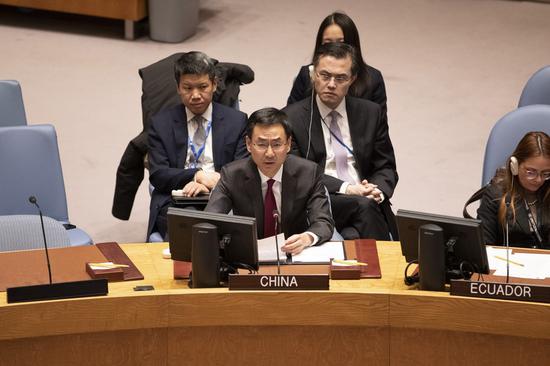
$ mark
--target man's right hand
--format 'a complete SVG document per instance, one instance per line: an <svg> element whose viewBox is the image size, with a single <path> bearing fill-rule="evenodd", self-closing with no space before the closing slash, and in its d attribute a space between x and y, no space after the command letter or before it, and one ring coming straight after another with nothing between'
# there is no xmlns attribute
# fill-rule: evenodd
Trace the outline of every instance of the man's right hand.
<svg viewBox="0 0 550 366"><path fill-rule="evenodd" d="M346 189L346 194L349 195L366 196L371 195L373 190L373 186L368 186L361 184L349 184Z"/></svg>
<svg viewBox="0 0 550 366"><path fill-rule="evenodd" d="M209 193L209 189L204 185L203 184L191 181L184 186L182 190L182 193L184 197L192 197L205 193Z"/></svg>
<svg viewBox="0 0 550 366"><path fill-rule="evenodd" d="M205 172L202 170L198 170L195 174L195 182L204 185L208 190L212 190L217 183L220 178L220 174L217 172Z"/></svg>

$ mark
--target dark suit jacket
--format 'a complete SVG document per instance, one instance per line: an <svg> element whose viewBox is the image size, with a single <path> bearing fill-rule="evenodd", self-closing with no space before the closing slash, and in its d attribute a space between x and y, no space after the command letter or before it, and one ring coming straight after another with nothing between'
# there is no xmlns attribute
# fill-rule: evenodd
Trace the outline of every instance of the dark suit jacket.
<svg viewBox="0 0 550 366"><path fill-rule="evenodd" d="M332 237L334 224L326 195L325 188L321 182L321 172L315 164L289 154L283 166L281 200L281 227L286 237L306 231L310 231L319 236L319 243L327 241ZM211 195L206 211L228 213L231 209L235 215L255 217L257 221L258 238L263 238L264 205L261 189L261 181L257 167L251 158L248 158L231 163L222 168L220 180Z"/></svg>
<svg viewBox="0 0 550 366"><path fill-rule="evenodd" d="M378 185L379 189L384 193L386 199L390 199L398 180L393 147L389 136L388 125L380 117L380 107L374 103L363 99L346 97L346 106L354 156L360 179L366 179L370 182ZM313 111L311 131L311 140L309 140L309 128L311 112L311 97L284 108L288 116L293 131L293 153L306 158L309 141L310 148L308 159L318 163L324 172L326 160L326 152L320 116L315 100L313 100ZM336 192L343 183L340 179L325 175L323 180L330 193Z"/></svg>
<svg viewBox="0 0 550 366"><path fill-rule="evenodd" d="M384 80L381 72L377 69L368 65L367 68L368 79L367 86L363 92L359 95L350 95L352 96L372 101L380 105L382 118L387 120L387 98ZM287 105L295 103L311 96L312 88L308 65L303 65L300 70L299 73L294 81L292 89L287 101Z"/></svg>
<svg viewBox="0 0 550 366"><path fill-rule="evenodd" d="M498 211L501 199L503 195L503 191L498 184L490 184L485 191L482 197L480 205L477 212L478 219L482 220L484 239L485 243L489 245L505 245L504 230L498 219ZM522 247L528 247L539 246L535 234L530 232L527 211L526 211L522 200L517 200L515 203L516 212L515 221L509 225L509 242L511 246ZM543 240L542 248L550 249L550 218L548 215L548 210L545 211L542 204L537 204L537 220L539 232ZM538 202L543 202L543 195L539 193Z"/></svg>
<svg viewBox="0 0 550 366"><path fill-rule="evenodd" d="M149 132L149 157L150 182L155 188L151 198L150 213L147 237L149 237L159 211L164 206L171 200L171 191L175 189L182 189L188 182L192 181L197 169L185 168L185 163L187 159L188 142L187 118L184 105L180 105L164 110L153 116ZM246 130L247 117L244 113L217 103L213 103L212 120L212 150L215 170L220 171L223 166L231 161L243 158L248 155L244 138Z"/></svg>

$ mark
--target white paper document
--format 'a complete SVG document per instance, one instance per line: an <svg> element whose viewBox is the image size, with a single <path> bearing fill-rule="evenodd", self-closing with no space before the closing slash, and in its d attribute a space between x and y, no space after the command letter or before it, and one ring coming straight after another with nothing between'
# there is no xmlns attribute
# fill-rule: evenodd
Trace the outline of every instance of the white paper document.
<svg viewBox="0 0 550 366"><path fill-rule="evenodd" d="M508 259L509 265L509 276L512 277L538 279L550 278L550 254L526 253L512 253L512 249L509 249L509 255ZM501 276L506 276L507 266L506 248L487 247L487 255L490 269L495 270L494 275Z"/></svg>
<svg viewBox="0 0 550 366"><path fill-rule="evenodd" d="M339 241L333 242L326 242L320 245L316 246L309 247L303 250L300 254L292 256L292 263L330 263L330 259L335 259L344 260L345 258L344 250L343 246L343 242Z"/></svg>
<svg viewBox="0 0 550 366"><path fill-rule="evenodd" d="M264 263L268 262L275 263L277 262L277 256L276 247L275 236L271 236L266 238L257 240L258 250L258 258L260 263ZM284 245L285 239L283 233L277 235L278 244L279 248L279 255L281 263L286 262L286 253L282 252L280 248Z"/></svg>
<svg viewBox="0 0 550 366"><path fill-rule="evenodd" d="M292 256L292 263L329 263L331 258L336 259L345 259L344 251L342 242L327 242L321 245L309 247L303 250L300 254ZM260 263L277 263L277 258L275 236L257 240L258 248L258 257ZM277 237L279 248L279 256L281 263L285 263L287 259L286 253L282 252L281 249L285 241L284 234L280 233Z"/></svg>

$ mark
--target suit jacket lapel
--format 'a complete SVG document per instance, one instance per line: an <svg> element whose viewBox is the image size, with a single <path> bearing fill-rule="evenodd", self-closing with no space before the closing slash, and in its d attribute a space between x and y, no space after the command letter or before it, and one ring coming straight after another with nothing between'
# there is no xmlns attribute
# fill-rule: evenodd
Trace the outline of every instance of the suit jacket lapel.
<svg viewBox="0 0 550 366"><path fill-rule="evenodd" d="M224 137L226 136L225 130L226 126L223 122L224 117L219 111L215 103L212 103L213 108L212 109L212 150L215 169L217 171L219 171L224 163L223 156L223 149L225 145Z"/></svg>
<svg viewBox="0 0 550 366"><path fill-rule="evenodd" d="M173 130L175 146L176 156L176 166L179 168L184 168L187 157L188 147L188 134L187 119L185 110L185 106L182 104L180 109L178 109L174 117L172 126Z"/></svg>
<svg viewBox="0 0 550 366"><path fill-rule="evenodd" d="M354 159L358 168L360 177L358 178L363 179L364 172L360 170L362 159L363 158L361 152L366 151L364 144L364 140L365 132L367 128L366 121L362 119L361 115L352 99L346 97L346 110L348 119L348 123L352 144Z"/></svg>
<svg viewBox="0 0 550 366"><path fill-rule="evenodd" d="M311 113L311 103L307 103L305 107L308 116L312 116L311 137L311 141L310 154L308 160L319 161L320 166L325 167L326 161L326 150L325 146L323 133L322 128L322 123L320 113L315 100L314 99L313 106L313 116ZM309 131L309 117L306 122L306 138Z"/></svg>
<svg viewBox="0 0 550 366"><path fill-rule="evenodd" d="M281 208L279 208L281 215L282 221L281 219L282 233L287 228L287 224L288 220L292 218L292 214L294 207L294 203L293 196L296 192L297 186L296 172L292 168L291 164L289 163L288 158L283 167L282 181L281 202Z"/></svg>
<svg viewBox="0 0 550 366"><path fill-rule="evenodd" d="M248 192L247 196L251 197L251 201L254 215L257 219L257 230L259 238L263 238L264 210L264 206L261 188L261 180L256 166L252 159L253 158L248 157L249 161L244 179L244 187L245 192Z"/></svg>

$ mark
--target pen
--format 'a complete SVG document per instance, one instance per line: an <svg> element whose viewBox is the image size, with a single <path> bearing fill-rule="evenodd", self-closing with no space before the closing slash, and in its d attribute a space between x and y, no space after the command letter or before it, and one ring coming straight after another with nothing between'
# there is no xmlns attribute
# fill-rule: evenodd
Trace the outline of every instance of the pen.
<svg viewBox="0 0 550 366"><path fill-rule="evenodd" d="M505 261L507 261L512 264L518 265L519 266L524 267L524 264L510 260L507 260L506 258L498 256L495 255L495 258Z"/></svg>
<svg viewBox="0 0 550 366"><path fill-rule="evenodd" d="M127 268L130 266L128 265L120 264L98 263L89 263L90 266L99 267L106 268L104 269L122 268Z"/></svg>
<svg viewBox="0 0 550 366"><path fill-rule="evenodd" d="M367 263L360 262L352 260L345 260L333 259L332 262L342 264L351 266L356 265L367 266Z"/></svg>

